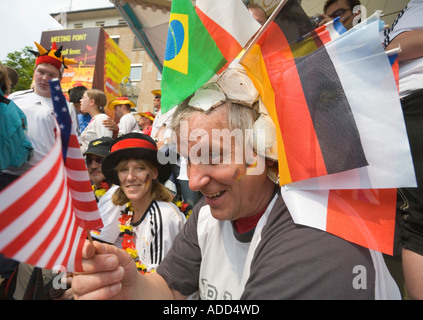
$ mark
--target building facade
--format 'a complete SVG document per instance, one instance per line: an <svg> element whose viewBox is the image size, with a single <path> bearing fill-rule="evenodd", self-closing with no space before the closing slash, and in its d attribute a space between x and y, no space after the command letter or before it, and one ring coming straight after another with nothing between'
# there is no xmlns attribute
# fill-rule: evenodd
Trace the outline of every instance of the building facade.
<svg viewBox="0 0 423 320"><path fill-rule="evenodd" d="M118 44L121 49L131 61L131 71L129 79L122 79L121 88L122 96L128 96L136 105L136 111L141 112L147 111L154 112L153 107L153 98L152 90L160 89L161 73L149 56L141 43L131 30L128 25L119 12L115 7L103 8L64 12L60 13L52 13L51 15L60 22L65 29L82 28L97 26L101 26L112 39ZM166 14L165 10L158 12L161 13Z"/></svg>

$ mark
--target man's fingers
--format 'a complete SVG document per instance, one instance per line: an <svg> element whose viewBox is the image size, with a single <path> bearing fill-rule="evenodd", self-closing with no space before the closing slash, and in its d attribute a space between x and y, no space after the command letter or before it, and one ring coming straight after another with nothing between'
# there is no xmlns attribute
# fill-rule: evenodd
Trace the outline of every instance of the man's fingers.
<svg viewBox="0 0 423 320"><path fill-rule="evenodd" d="M102 272L94 274L90 274L82 275L75 277L72 282L72 289L77 299L109 299L119 293L122 287L121 283L124 273L123 267L119 267L115 270L110 272Z"/></svg>

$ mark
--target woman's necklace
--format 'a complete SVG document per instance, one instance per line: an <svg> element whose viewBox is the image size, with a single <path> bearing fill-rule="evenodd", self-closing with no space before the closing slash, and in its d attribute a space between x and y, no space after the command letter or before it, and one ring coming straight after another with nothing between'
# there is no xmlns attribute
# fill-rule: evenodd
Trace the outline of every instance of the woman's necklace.
<svg viewBox="0 0 423 320"><path fill-rule="evenodd" d="M147 271L146 265L141 263L138 254L138 250L136 250L135 237L132 224L132 220L134 212L131 202L128 202L126 208L121 211L121 217L119 218L120 226L119 224L120 233L120 237L122 241L122 247L134 260L136 264L138 271L144 274L153 272L156 270Z"/></svg>

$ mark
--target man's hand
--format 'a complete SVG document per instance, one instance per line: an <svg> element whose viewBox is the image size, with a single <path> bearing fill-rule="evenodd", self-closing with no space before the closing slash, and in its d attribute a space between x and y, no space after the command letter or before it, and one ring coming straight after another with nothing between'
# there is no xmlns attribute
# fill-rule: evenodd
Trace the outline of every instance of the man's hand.
<svg viewBox="0 0 423 320"><path fill-rule="evenodd" d="M323 14L319 14L320 18L321 16L323 20L321 21L320 22L318 26L320 27L321 26L333 20L332 18L328 16Z"/></svg>
<svg viewBox="0 0 423 320"><path fill-rule="evenodd" d="M72 288L75 299L86 299L90 300L97 299L101 300L114 298L121 299L130 299L135 292L133 290L137 283L137 279L140 275L131 256L124 251L116 247L98 242L92 242L86 241L83 250L83 273L75 273L72 283Z"/></svg>
<svg viewBox="0 0 423 320"><path fill-rule="evenodd" d="M113 131L113 132L117 132L119 131L119 127L118 126L112 118L109 118L103 121L103 125L107 128Z"/></svg>

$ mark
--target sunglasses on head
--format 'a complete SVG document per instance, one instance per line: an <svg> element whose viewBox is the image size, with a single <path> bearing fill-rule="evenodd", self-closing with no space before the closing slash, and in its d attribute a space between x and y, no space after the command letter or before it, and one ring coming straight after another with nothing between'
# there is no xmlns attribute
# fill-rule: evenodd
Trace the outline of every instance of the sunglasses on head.
<svg viewBox="0 0 423 320"><path fill-rule="evenodd" d="M334 19L338 17L340 17L347 11L351 11L351 9L344 9L343 8L336 10L331 16L330 14L330 18Z"/></svg>

